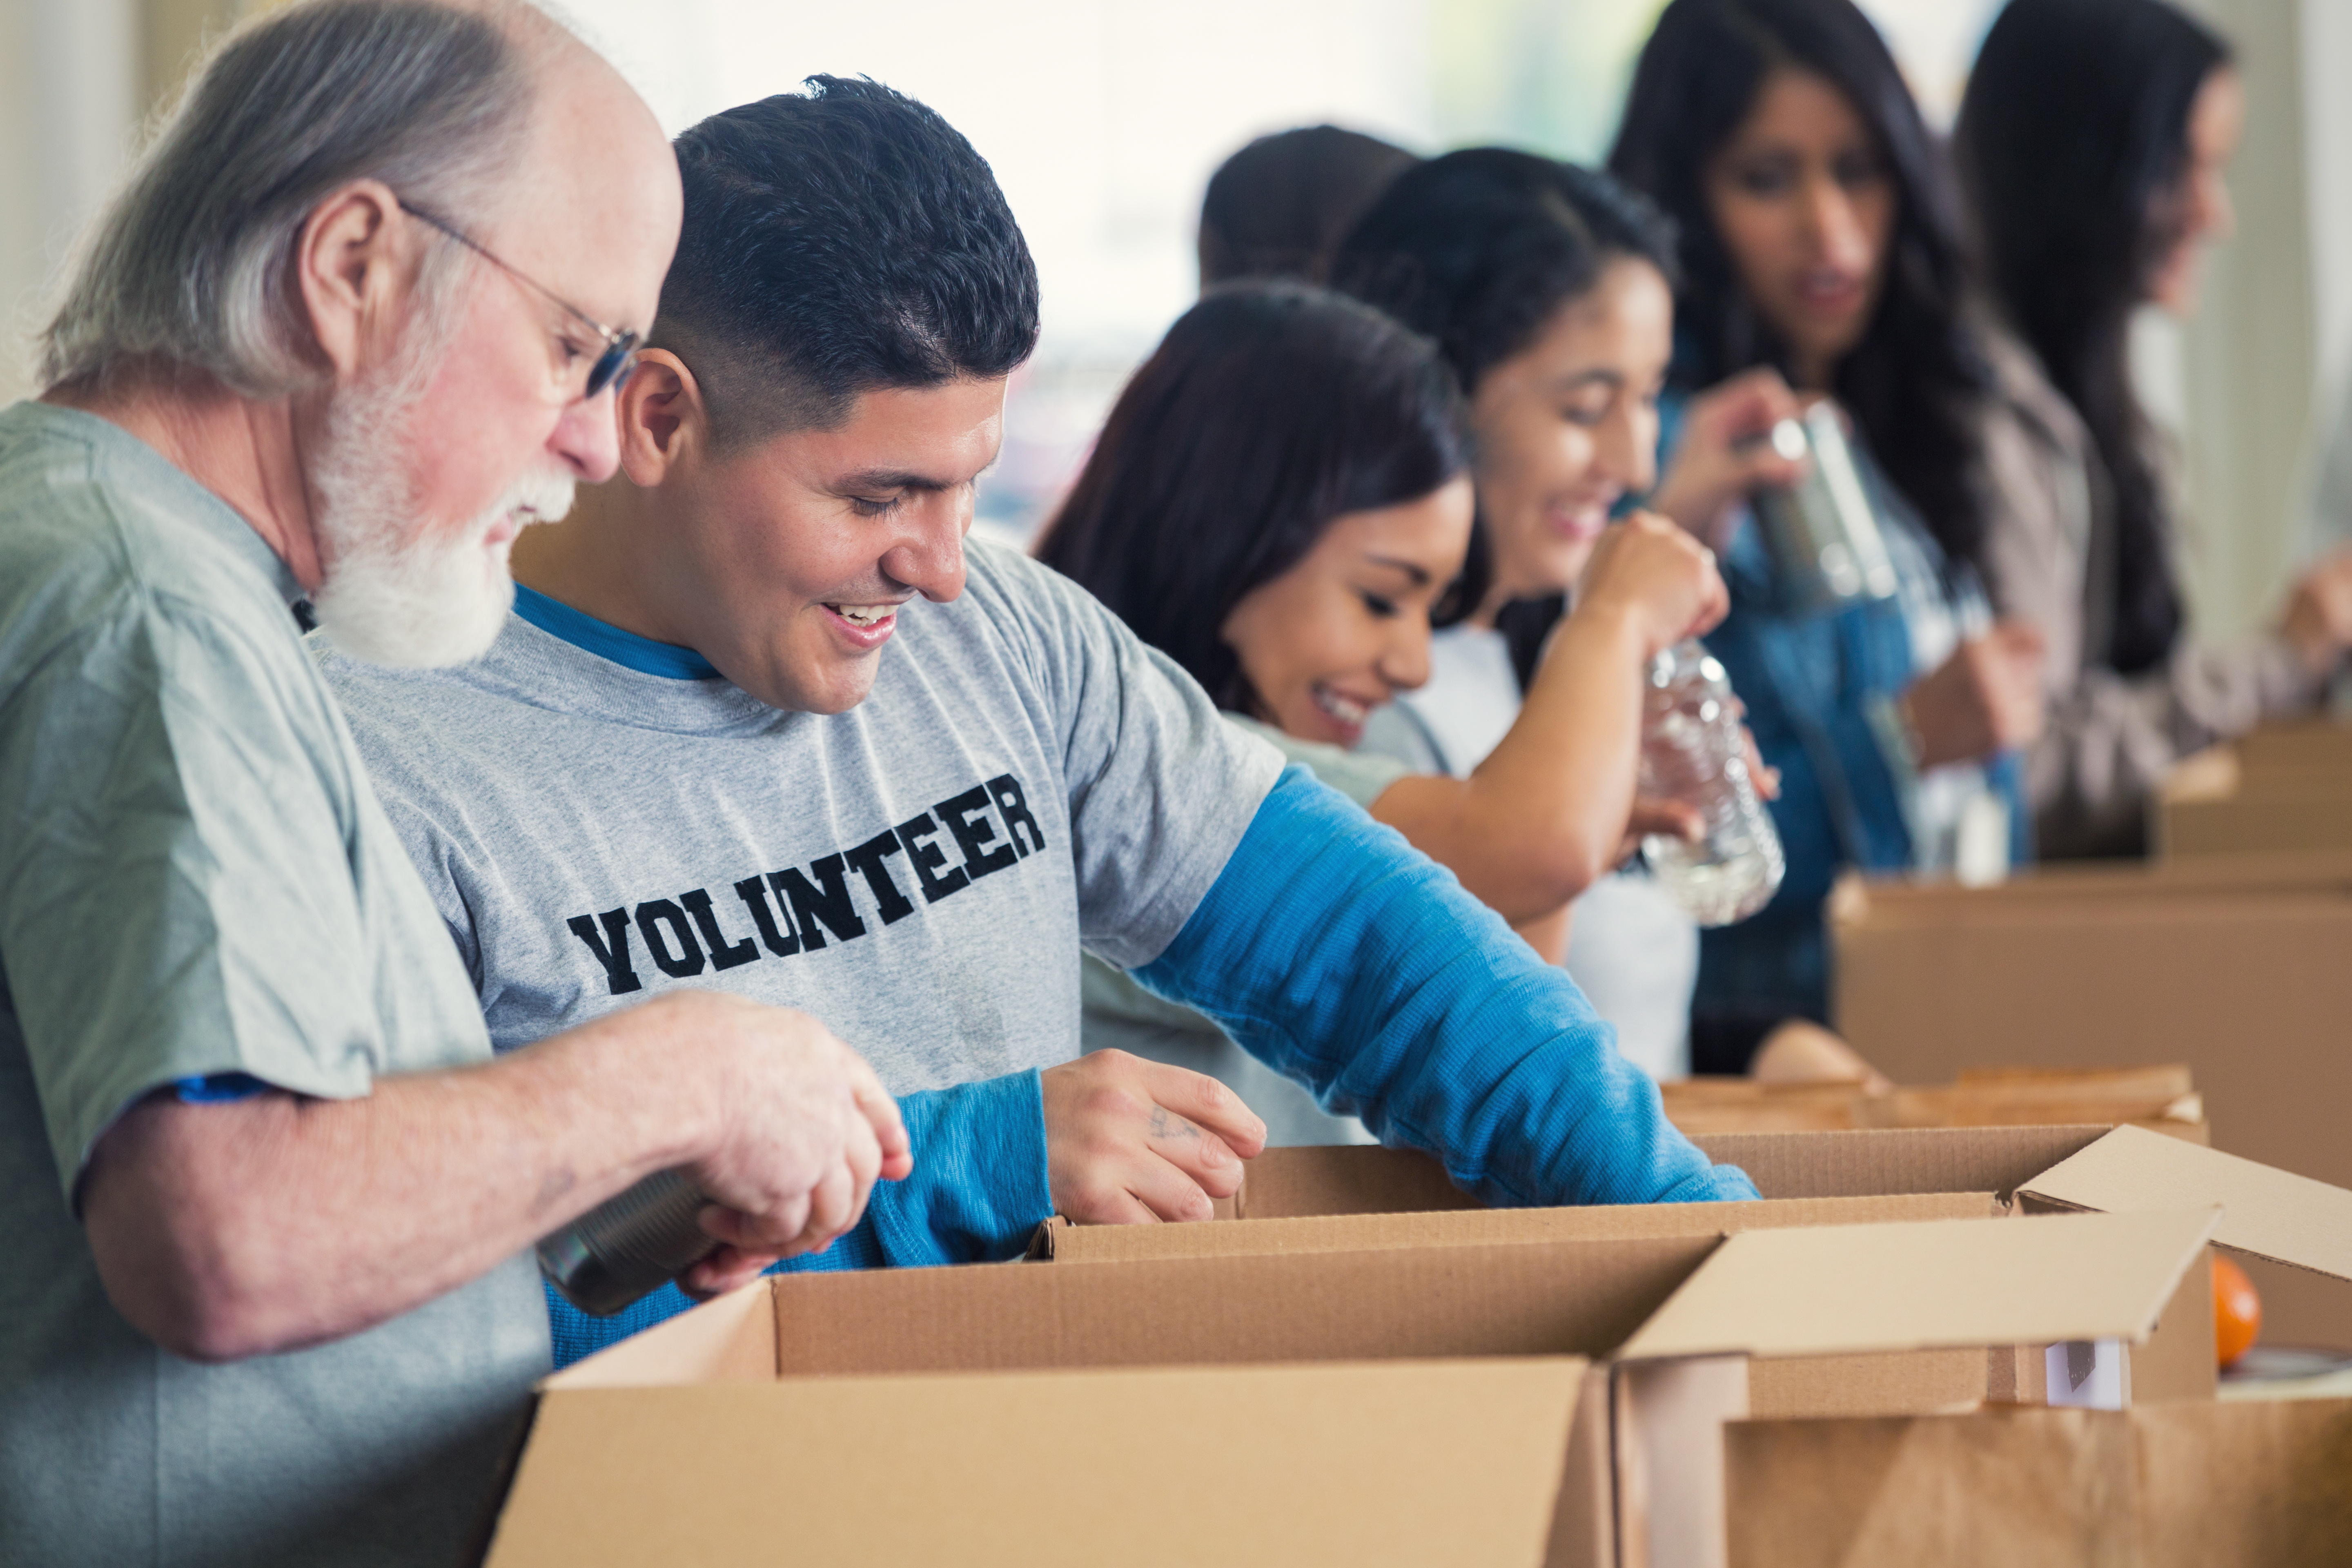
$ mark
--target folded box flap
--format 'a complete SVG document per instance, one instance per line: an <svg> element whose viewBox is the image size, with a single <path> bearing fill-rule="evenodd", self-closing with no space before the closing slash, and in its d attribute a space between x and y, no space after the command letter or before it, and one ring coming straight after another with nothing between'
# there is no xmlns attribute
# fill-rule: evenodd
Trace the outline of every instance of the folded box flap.
<svg viewBox="0 0 2352 1568"><path fill-rule="evenodd" d="M541 1390L672 1385L679 1384L772 1379L778 1372L772 1302L774 1279L764 1277L626 1339L541 1381Z"/></svg>
<svg viewBox="0 0 2352 1568"><path fill-rule="evenodd" d="M2021 1194L2063 1207L2109 1214L2219 1205L2224 1211L2213 1239L2220 1245L2339 1279L2352 1279L2352 1191L2138 1128L2121 1127L2021 1186Z"/></svg>
<svg viewBox="0 0 2352 1568"><path fill-rule="evenodd" d="M645 1563L789 1561L810 1568L880 1563L1131 1565L1349 1563L1372 1568L1462 1561L1536 1568L1543 1560L1585 1363L1575 1357L1251 1368L790 1379L764 1384L551 1390L543 1403L487 1562L491 1568L644 1568Z"/></svg>
<svg viewBox="0 0 2352 1568"><path fill-rule="evenodd" d="M1728 1238L1625 1344L1620 1356L1631 1360L1742 1352L1762 1356L1792 1356L2146 1337L2212 1231L2217 1214L2202 1210L2135 1215L2070 1215L2031 1219L1960 1220L1748 1232Z"/></svg>

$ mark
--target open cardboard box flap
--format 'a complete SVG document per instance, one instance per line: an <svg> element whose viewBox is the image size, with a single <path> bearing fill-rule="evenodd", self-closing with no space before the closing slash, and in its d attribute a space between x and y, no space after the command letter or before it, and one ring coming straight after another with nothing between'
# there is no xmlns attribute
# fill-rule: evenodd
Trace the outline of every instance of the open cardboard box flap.
<svg viewBox="0 0 2352 1568"><path fill-rule="evenodd" d="M2213 1238L2216 1244L2336 1279L2352 1280L2352 1192L2230 1154L2131 1127L2121 1127L2020 1187L2021 1196L2061 1208L2112 1214L2219 1205L2223 1212Z"/></svg>
<svg viewBox="0 0 2352 1568"><path fill-rule="evenodd" d="M1620 1356L1628 1361L1739 1353L1777 1356L2100 1340L2144 1341L2211 1234L2219 1215L2210 1209L2144 1214L2063 1215L2027 1223L1991 1219L1749 1231L1730 1237L1623 1346Z"/></svg>
<svg viewBox="0 0 2352 1568"><path fill-rule="evenodd" d="M1252 1368L802 1379L760 1386L612 1388L551 1381L488 1560L493 1568L588 1568L600 1564L790 1561L814 1566L912 1563L1176 1565L1198 1563L1208 1542L1222 1563L1274 1565L1326 1560L1400 1568L1459 1560L1536 1568L1544 1560L1584 1363L1569 1357Z"/></svg>

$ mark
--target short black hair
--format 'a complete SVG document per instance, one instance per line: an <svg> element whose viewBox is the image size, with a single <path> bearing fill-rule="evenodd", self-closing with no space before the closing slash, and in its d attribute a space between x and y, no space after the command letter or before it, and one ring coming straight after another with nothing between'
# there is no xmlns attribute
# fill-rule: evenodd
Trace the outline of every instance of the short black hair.
<svg viewBox="0 0 2352 1568"><path fill-rule="evenodd" d="M676 139L685 198L682 231L649 342L677 353L696 374L720 447L736 447L785 431L838 424L860 393L1004 375L1030 356L1039 334L1039 289L1034 259L991 170L967 141L928 107L869 79L810 76L806 92L778 95L711 116Z"/></svg>
<svg viewBox="0 0 2352 1568"><path fill-rule="evenodd" d="M1197 238L1202 289L1249 278L1288 278L1325 282L1333 254L1360 216L1398 174L1420 161L1415 154L1375 137L1327 124L1259 136L1227 159L1212 176L1204 195Z"/></svg>
<svg viewBox="0 0 2352 1568"><path fill-rule="evenodd" d="M1179 320L1122 392L1077 482L1035 549L1038 558L1078 582L1193 677L1223 708L1251 712L1255 697L1222 628L1244 595L1297 565L1339 517L1422 499L1467 469L1468 415L1451 373L1427 341L1367 306L1323 289L1291 282L1245 282L1213 290ZM1435 616L1485 595L1485 559L1474 542L1474 555Z"/></svg>
<svg viewBox="0 0 2352 1568"><path fill-rule="evenodd" d="M1474 392L1486 374L1531 345L1559 308L1590 291L1610 262L1626 256L1649 262L1673 285L1677 278L1673 228L1646 200L1604 174L1521 151L1487 147L1458 151L1420 164L1397 176L1346 239L1333 266L1333 284L1377 306L1438 342L1465 389Z"/></svg>

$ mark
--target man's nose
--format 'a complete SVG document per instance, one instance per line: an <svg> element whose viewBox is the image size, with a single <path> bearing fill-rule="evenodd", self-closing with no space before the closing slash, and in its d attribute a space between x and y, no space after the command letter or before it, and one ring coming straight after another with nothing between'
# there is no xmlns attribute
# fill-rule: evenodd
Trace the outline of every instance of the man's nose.
<svg viewBox="0 0 2352 1568"><path fill-rule="evenodd" d="M594 397L576 400L566 407L548 442L548 449L569 467L582 480L592 484L602 483L617 470L619 450L616 398L609 390Z"/></svg>
<svg viewBox="0 0 2352 1568"><path fill-rule="evenodd" d="M939 603L952 600L961 594L965 574L963 540L971 520L971 499L969 488L927 494L906 510L907 521L879 563L886 575Z"/></svg>

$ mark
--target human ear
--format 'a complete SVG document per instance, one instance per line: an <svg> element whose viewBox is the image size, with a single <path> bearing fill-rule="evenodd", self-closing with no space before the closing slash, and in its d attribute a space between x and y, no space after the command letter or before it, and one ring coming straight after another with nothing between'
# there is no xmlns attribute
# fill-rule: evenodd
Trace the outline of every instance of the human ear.
<svg viewBox="0 0 2352 1568"><path fill-rule="evenodd" d="M400 209L394 193L380 182L362 179L338 189L313 209L298 237L294 276L319 353L338 382L347 381L393 353L414 289L422 243L414 225L394 222Z"/></svg>
<svg viewBox="0 0 2352 1568"><path fill-rule="evenodd" d="M662 484L709 447L708 412L693 373L673 352L656 348L640 351L634 372L615 398L622 467L635 484L648 489Z"/></svg>

